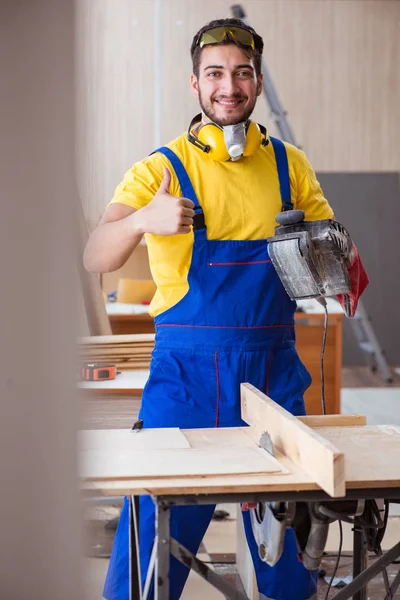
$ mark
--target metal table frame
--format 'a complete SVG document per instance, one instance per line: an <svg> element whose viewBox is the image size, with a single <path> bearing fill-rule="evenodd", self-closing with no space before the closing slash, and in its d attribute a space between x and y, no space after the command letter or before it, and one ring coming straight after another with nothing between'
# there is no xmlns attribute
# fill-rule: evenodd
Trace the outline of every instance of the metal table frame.
<svg viewBox="0 0 400 600"><path fill-rule="evenodd" d="M156 536L144 590L140 591L140 570L135 541L137 528L137 497L130 496L131 535L130 554L130 600L147 600L154 582L154 600L169 600L169 564L171 555L188 567L196 572L224 595L229 600L248 600L247 596L233 587L223 578L198 559L181 544L170 536L170 510L172 506L227 503L287 501L307 502L312 501L336 501L322 490L292 492L216 493L193 495L181 494L152 496L156 509ZM378 558L371 566L367 568L367 550L364 542L362 529L355 527L353 545L353 581L335 595L334 600L367 600L367 583L400 556L400 541L388 551ZM369 489L348 489L345 498L337 498L338 501L345 499L373 499L398 500L400 493L399 488L373 488ZM391 594L395 593L400 584L400 570L391 585ZM382 600L389 600L391 596L387 594Z"/></svg>

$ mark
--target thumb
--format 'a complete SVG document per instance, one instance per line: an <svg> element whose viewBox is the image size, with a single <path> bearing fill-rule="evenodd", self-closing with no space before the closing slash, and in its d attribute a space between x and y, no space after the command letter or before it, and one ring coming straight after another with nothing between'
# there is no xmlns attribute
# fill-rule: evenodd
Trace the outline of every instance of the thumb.
<svg viewBox="0 0 400 600"><path fill-rule="evenodd" d="M170 172L168 168L165 167L163 170L163 179L161 183L158 191L162 193L169 193L169 189L172 177Z"/></svg>

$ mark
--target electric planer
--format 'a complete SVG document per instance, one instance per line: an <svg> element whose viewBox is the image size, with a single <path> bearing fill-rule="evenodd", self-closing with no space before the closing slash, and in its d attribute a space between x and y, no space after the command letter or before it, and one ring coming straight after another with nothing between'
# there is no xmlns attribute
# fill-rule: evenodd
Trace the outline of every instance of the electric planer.
<svg viewBox="0 0 400 600"><path fill-rule="evenodd" d="M279 277L289 296L292 300L323 297L349 293L351 289L351 283L347 268L351 263L352 253L352 243L349 233L339 222L330 219L315 221L304 221L304 210L290 210L279 213L276 218L278 225L275 229L275 235L268 239L270 257Z"/></svg>

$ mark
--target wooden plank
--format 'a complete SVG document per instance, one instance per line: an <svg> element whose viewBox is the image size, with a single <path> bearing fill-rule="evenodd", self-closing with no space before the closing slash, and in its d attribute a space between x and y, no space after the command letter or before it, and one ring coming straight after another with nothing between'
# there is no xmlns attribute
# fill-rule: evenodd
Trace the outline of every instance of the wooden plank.
<svg viewBox="0 0 400 600"><path fill-rule="evenodd" d="M108 353L118 351L123 351L127 352L133 349L143 351L150 352L154 349L154 345L134 344L121 344L113 345L78 345L78 350L81 352L101 352Z"/></svg>
<svg viewBox="0 0 400 600"><path fill-rule="evenodd" d="M219 448L217 453L215 448L187 449L140 450L113 448L111 452L105 448L80 451L80 477L89 480L102 480L158 477L164 480L173 477L179 476L189 478L195 476L201 477L230 474L235 475L243 473L277 473L282 474L286 472L279 462L264 450L254 444L250 447L227 446ZM160 437L160 430L146 430L156 434ZM142 432L131 436L138 439Z"/></svg>
<svg viewBox="0 0 400 600"><path fill-rule="evenodd" d="M147 342L154 342L155 336L154 334L127 334L125 335L113 335L81 337L77 340L78 344L88 344L88 345L100 343L101 344L115 344L124 343Z"/></svg>
<svg viewBox="0 0 400 600"><path fill-rule="evenodd" d="M160 477L132 479L116 479L105 481L81 481L81 487L85 490L97 490L107 496L131 494L154 494L158 495L179 494L234 493L264 491L278 491L320 490L320 488L306 473L286 457L278 451L276 457L287 472L284 476L280 473L256 474L240 474L212 475L205 477L198 476L161 478ZM190 430L185 430L186 435Z"/></svg>
<svg viewBox="0 0 400 600"><path fill-rule="evenodd" d="M319 433L337 447L346 456L345 475L347 487L371 488L376 487L392 487L396 485L400 488L400 427L395 425L380 425L376 426L355 427L350 430L340 427L329 427L318 429Z"/></svg>
<svg viewBox="0 0 400 600"><path fill-rule="evenodd" d="M333 497L341 497L345 495L344 455L332 444L277 404L250 384L244 383L241 387L241 412L243 420L250 424L249 433L255 441L259 441L263 432L268 433L275 448L280 450L307 473L329 494Z"/></svg>
<svg viewBox="0 0 400 600"><path fill-rule="evenodd" d="M338 414L334 415L309 415L296 418L309 427L315 428L320 427L327 427L340 426L344 427L353 426L366 426L366 416L357 414L353 415Z"/></svg>
<svg viewBox="0 0 400 600"><path fill-rule="evenodd" d="M124 430L82 431L79 436L80 448L80 472L82 478L90 480L102 480L142 478L159 478L209 476L246 473L279 474L289 473L279 461L262 449L244 432L243 428L227 428L219 430L210 429L196 430L198 435L191 437L192 430L182 430L171 428L163 429L145 429L137 433ZM214 431L218 431L217 440Z"/></svg>
<svg viewBox="0 0 400 600"><path fill-rule="evenodd" d="M190 449L191 445L182 431L178 428L165 428L160 430L152 429L144 429L139 432L134 432L129 429L101 430L79 431L79 448L85 451L95 451L100 450L108 452L112 452L117 449L131 452L149 450L157 450Z"/></svg>
<svg viewBox="0 0 400 600"><path fill-rule="evenodd" d="M149 368L150 362L150 361L143 361L139 362L127 362L121 363L117 362L117 365L118 369L125 370L130 370L135 369L142 370L146 368Z"/></svg>
<svg viewBox="0 0 400 600"><path fill-rule="evenodd" d="M78 345L79 351L91 352L100 351L106 352L123 351L128 351L132 349L136 349L140 350L151 351L154 349L154 344L136 343L132 343L126 344L84 344Z"/></svg>

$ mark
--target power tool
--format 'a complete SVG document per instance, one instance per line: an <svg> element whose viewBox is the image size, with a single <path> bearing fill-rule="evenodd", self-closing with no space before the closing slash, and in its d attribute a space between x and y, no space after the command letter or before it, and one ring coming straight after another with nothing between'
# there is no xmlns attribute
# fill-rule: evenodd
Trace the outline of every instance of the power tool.
<svg viewBox="0 0 400 600"><path fill-rule="evenodd" d="M330 296L349 293L351 289L351 285L347 267L351 261L352 243L349 233L339 222L329 219L314 221L304 221L304 210L288 210L278 214L276 218L278 225L275 229L275 235L267 240L269 245L269 255L280 279L287 293L292 300Z"/></svg>
<svg viewBox="0 0 400 600"><path fill-rule="evenodd" d="M91 363L83 366L80 371L80 376L81 380L86 381L98 381L111 380L116 378L117 370L115 365L109 364L105 364Z"/></svg>
<svg viewBox="0 0 400 600"><path fill-rule="evenodd" d="M325 307L326 318L321 357L321 394L323 414L326 414L324 394L323 357L327 326L327 309L324 297L340 294L348 294L351 290L351 283L347 267L351 264L352 252L352 243L349 233L339 222L329 219L314 221L304 221L304 210L286 210L276 216L277 225L274 236L268 239L270 257L277 273L287 293L292 300L315 298ZM356 501L343 501L334 503L334 511L331 507L331 503L280 502L260 503L249 509L252 527L261 560L273 567L278 561L283 550L286 529L290 528L294 531L299 557L306 569L313 570L319 567L326 543L330 523L338 519L347 519L362 514L364 510L364 503ZM270 445L264 444L269 435L264 432L259 445L273 454Z"/></svg>
<svg viewBox="0 0 400 600"><path fill-rule="evenodd" d="M370 542L370 549L374 551L378 547L385 532L387 516L382 521L380 508L375 500L352 500L343 499L309 502L266 502L243 506L242 510L249 510L252 528L260 560L273 567L278 561L283 553L286 530L293 529L299 559L307 570L314 570L319 568L326 545L330 524L337 520L349 522L354 525L357 517L357 526L364 528L369 532ZM259 446L275 457L275 453L273 443L267 431L261 434ZM377 535L372 539L373 531Z"/></svg>
<svg viewBox="0 0 400 600"><path fill-rule="evenodd" d="M275 565L281 557L283 549L286 529L291 528L295 536L299 559L307 570L319 569L325 548L330 524L337 520L342 520L354 523L352 518L363 516L362 525L373 529L384 528L384 523L379 519L377 524L371 520L369 508L376 501L356 500L340 500L342 501L310 502L282 502L260 503L254 508L250 508L250 514L253 532L258 549L260 559L271 566Z"/></svg>

